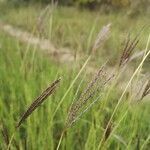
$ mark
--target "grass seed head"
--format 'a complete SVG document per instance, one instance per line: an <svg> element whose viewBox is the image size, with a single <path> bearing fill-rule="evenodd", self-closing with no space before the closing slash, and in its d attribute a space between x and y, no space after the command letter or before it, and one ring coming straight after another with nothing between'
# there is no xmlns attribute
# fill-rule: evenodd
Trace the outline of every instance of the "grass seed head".
<svg viewBox="0 0 150 150"><path fill-rule="evenodd" d="M141 98L141 100L146 96L150 94L150 80L148 80L143 92Z"/></svg>
<svg viewBox="0 0 150 150"><path fill-rule="evenodd" d="M124 66L129 60L133 51L137 45L139 41L138 36L138 35L132 40L131 41L130 36L129 34L126 40L125 45L123 49L123 52L120 59L119 66L120 67Z"/></svg>
<svg viewBox="0 0 150 150"><path fill-rule="evenodd" d="M98 34L97 38L96 39L92 49L92 53L94 53L98 48L102 46L102 45L108 38L109 37L111 24L110 23L105 26L103 26L103 27Z"/></svg>
<svg viewBox="0 0 150 150"><path fill-rule="evenodd" d="M104 70L104 66L102 66L95 75L93 79L92 80L81 94L78 100L73 103L70 108L69 111L66 123L66 127L70 127L78 118L80 116L87 110L91 107L91 105L94 101L91 100L92 98L101 92L101 91L107 83L111 80L113 76L109 77L107 77L107 73ZM89 103L89 104L86 103L90 102Z"/></svg>
<svg viewBox="0 0 150 150"><path fill-rule="evenodd" d="M58 85L58 83L59 83L61 79L58 79L52 83L47 89L43 91L41 95L32 102L32 103L25 112L22 116L18 123L17 123L16 127L18 128L22 123L24 121L32 114L34 110L40 106L46 99L47 98L49 98L47 97L54 93L55 90Z"/></svg>

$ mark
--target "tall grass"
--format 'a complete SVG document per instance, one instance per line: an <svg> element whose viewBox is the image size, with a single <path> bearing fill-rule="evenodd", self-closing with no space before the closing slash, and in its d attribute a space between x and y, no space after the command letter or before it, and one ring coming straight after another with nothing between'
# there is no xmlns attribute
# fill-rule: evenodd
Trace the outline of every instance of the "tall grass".
<svg viewBox="0 0 150 150"><path fill-rule="evenodd" d="M94 103L93 107L87 111L84 110L89 107L85 107L80 111L76 110L74 114L76 118L69 122L71 126L62 134L66 120L72 113L72 109L80 102L81 106L90 106L90 103L95 102L90 99L88 99L97 86L95 79L90 84L91 74L87 68L92 57L84 58L84 60L80 62L75 62L70 69L64 64L55 63L47 57L45 57L37 50L40 48L24 44L12 38L0 31L1 38L0 39L0 103L0 127L2 134L0 137L0 149L15 149L18 147L21 149L54 149L59 148L63 150L68 149L84 149L88 150L107 149L148 149L150 145L150 130L149 126L150 122L149 118L150 110L148 92L149 94L149 84L146 85L142 95L142 100L137 102L138 98L132 96L132 86L135 78L140 79L143 64L148 57L150 52L149 47L149 39L147 42L145 53L142 59L138 63L134 72L129 78L129 80L126 84L123 91L120 90L120 85L122 82L120 78L132 63L126 60L132 56L128 55L123 64L128 62L125 69L123 68L120 73L115 70L115 76L112 82L108 82L105 88L103 83L103 89L100 93L98 92L94 95L93 99L100 98L101 101ZM38 109L16 130L15 126L20 116L33 101L33 100L49 82L58 78L60 75L62 78L58 91L52 95L46 103L41 104L40 108ZM96 75L100 81L105 83L109 78L103 79ZM89 37L89 44L91 40L93 37ZM96 64L101 65L97 59ZM76 122L78 115L80 119ZM90 48L90 44L85 46ZM34 22L31 26L35 26ZM93 82L95 86L93 88ZM85 92L88 95L84 95ZM80 68L78 63L80 63ZM73 126L71 125L75 122Z"/></svg>

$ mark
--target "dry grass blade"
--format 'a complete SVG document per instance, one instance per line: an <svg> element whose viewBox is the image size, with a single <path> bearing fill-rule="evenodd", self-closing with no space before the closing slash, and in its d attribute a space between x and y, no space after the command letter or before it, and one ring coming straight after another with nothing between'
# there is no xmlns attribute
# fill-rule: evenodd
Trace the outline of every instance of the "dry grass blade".
<svg viewBox="0 0 150 150"><path fill-rule="evenodd" d="M137 45L139 41L138 37L140 36L138 34L133 40L133 41L130 40L130 36L128 36L126 41L125 46L123 50L123 52L119 63L119 67L121 67L126 64L129 60L134 49Z"/></svg>
<svg viewBox="0 0 150 150"><path fill-rule="evenodd" d="M30 115L31 115L31 114L36 108L42 104L47 97L53 93L57 86L57 85L60 81L60 79L58 79L52 83L46 90L44 90L42 94L34 101L33 102L29 107L25 113L23 115L17 124L16 128L17 127L18 128L26 118Z"/></svg>
<svg viewBox="0 0 150 150"><path fill-rule="evenodd" d="M104 66L100 68L98 72L94 77L92 81L88 84L87 88L82 92L78 100L72 104L69 110L69 111L66 123L66 128L70 127L79 117L89 109L89 107L90 107L98 100L94 101L89 101L97 94L99 94L103 87L110 81L113 76L112 76L108 78L105 71L104 70ZM87 104L88 101L91 104Z"/></svg>

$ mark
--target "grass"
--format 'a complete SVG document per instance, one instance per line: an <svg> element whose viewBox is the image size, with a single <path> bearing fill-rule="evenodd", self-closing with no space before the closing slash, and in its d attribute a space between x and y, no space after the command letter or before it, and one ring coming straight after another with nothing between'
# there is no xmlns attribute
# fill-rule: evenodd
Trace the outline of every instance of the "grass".
<svg viewBox="0 0 150 150"><path fill-rule="evenodd" d="M14 132L15 133L10 147L15 149L14 139L21 150L26 148L31 149L56 149L60 141L60 149L77 149L95 150L99 147L106 149L148 149L150 145L149 137L150 130L149 123L150 125L149 115L150 113L149 96L137 102L139 97L134 97L132 90L124 91L124 93L116 86L117 78L102 90L100 100L74 124L60 140L61 135L64 128L69 109L73 99L77 100L82 92L89 83L95 73L89 74L87 68L91 60L84 58L82 62L74 62L69 70L67 65L60 65L57 61L53 62L51 58L43 56L38 47L35 47L22 43L0 31L0 83L1 87L0 94L0 129L3 129L2 125L7 128L9 136L9 141ZM60 8L55 10L52 21L52 30L44 29L52 34L42 35L49 38L58 46L66 46L73 50L82 51L86 53L90 48L100 28L109 22L113 22L112 33L110 38L98 56L104 58L99 61L95 55L95 64L100 67L103 62L105 62L105 58L111 57L110 54L114 55L113 57L118 59L120 50L116 48L120 47L118 40L125 32L129 31L128 27L133 31L133 35L143 24L144 20L148 20L146 16L141 19L131 19L126 16L122 17L122 14L116 14L102 15L95 12L91 13L84 11L75 11L75 8ZM37 14L37 10L41 10L41 6L27 6L29 7L11 8L7 12L3 11L6 14L0 18L9 23L16 25L32 32L35 27ZM52 82L59 77L63 78L54 95L50 96L16 131L15 126L22 114L38 95ZM138 61L134 66L139 66L135 73L131 75L127 85L131 84L133 86L137 75L144 61ZM144 31L141 36L139 48L144 50L147 43L148 32ZM0 149L7 148L6 142L0 142ZM137 29L133 30L133 21ZM0 136L0 141L4 141L2 136ZM126 22L122 25L122 19ZM93 21L100 22L94 24ZM38 36L38 32L33 32ZM82 66L78 68L78 63ZM142 77L138 75L138 80ZM137 82L135 86L140 86ZM149 50L148 44L146 49ZM113 61L115 65L115 59ZM112 49L114 50L112 54ZM145 71L150 71L146 69Z"/></svg>
<svg viewBox="0 0 150 150"><path fill-rule="evenodd" d="M45 8L44 6L34 5L15 7L6 8L0 17L4 21L19 27L25 30L32 32L38 36L39 36L39 30L42 30L42 36L50 39L54 43L56 47L66 47L70 48L73 52L83 52L88 54L99 31L103 26L109 24L107 23L112 23L110 38L105 44L103 48L99 49L97 52L101 59L101 60L95 58L97 63L102 63L110 55L112 62L109 64L115 64L121 49L121 44L124 40L126 36L130 31L134 37L138 31L145 25L147 26L141 35L141 41L138 46L138 50L141 51L146 44L146 38L148 35L147 30L149 29L148 24L149 26L149 19L148 21L149 16L143 15L133 18L128 16L127 12L105 14L100 12L91 12L84 10L79 10L76 8L61 7L52 10L51 6L48 11L46 11L50 13L48 15L44 15L43 20L41 27L38 27L38 19L40 14L44 12ZM113 49L113 54L112 52Z"/></svg>
<svg viewBox="0 0 150 150"><path fill-rule="evenodd" d="M64 67L63 72L62 74L62 69L47 60L43 59L42 56L38 55L35 54L34 58L34 62L32 62L32 57L33 53L32 48L30 50L27 55L25 63L23 67L21 66L22 62L22 55L24 56L26 52L26 46L23 46L16 41L6 36L5 34L1 33L2 37L1 46L1 64L2 64L0 68L1 76L1 83L3 90L0 95L1 95L1 99L3 99L1 102L1 111L5 104L6 109L1 113L1 117L6 124L7 126L12 125L12 128L9 128L10 132L14 130L13 125L19 118L21 114L26 108L26 107L31 102L33 98L37 97L37 94L48 84L47 81L51 82L54 79L58 77L56 76L61 76L64 78L63 74L68 74L65 68ZM64 83L68 80L65 81L63 78L63 84L67 85L61 89L59 93L60 93L60 97L55 98L55 96L51 98L53 102L53 107L49 102L49 106L45 110L45 106L42 107L40 112L36 113L31 122L35 122L35 124L39 122L39 124L42 120L35 121L38 115L39 116L44 116L40 119L48 120L46 121L51 120L51 115L46 117L45 119L45 115L42 109L46 112L52 115L51 111L54 110L54 106L56 107L59 100L66 89L69 85L69 83ZM69 76L70 80L72 80L74 76L74 69L73 69ZM46 137L48 133L45 132ZM17 106L21 105L20 106L22 107L15 107ZM32 127L34 128L34 123ZM18 114L17 117L16 114L16 113ZM5 121L5 117L7 118ZM35 131L33 132L36 132L36 128ZM5 95L8 94L8 96ZM12 116L15 116L15 118ZM29 123L30 125L30 120Z"/></svg>

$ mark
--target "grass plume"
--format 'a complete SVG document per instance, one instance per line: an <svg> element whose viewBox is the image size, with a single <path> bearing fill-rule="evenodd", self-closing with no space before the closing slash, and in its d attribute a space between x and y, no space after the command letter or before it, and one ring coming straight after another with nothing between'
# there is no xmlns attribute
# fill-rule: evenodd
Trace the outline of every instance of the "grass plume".
<svg viewBox="0 0 150 150"><path fill-rule="evenodd" d="M36 108L40 106L48 96L50 96L55 90L57 86L61 79L58 79L52 83L47 89L43 91L41 95L33 101L33 102L28 108L22 116L18 123L17 123L16 127L18 128L22 123L24 121L29 117L27 116L30 116Z"/></svg>
<svg viewBox="0 0 150 150"><path fill-rule="evenodd" d="M108 38L109 37L111 24L110 23L105 26L103 26L103 27L98 34L92 49L92 53L96 53L95 52L98 48L102 46L102 45Z"/></svg>
<svg viewBox="0 0 150 150"><path fill-rule="evenodd" d="M119 66L120 67L124 66L129 60L133 51L137 45L139 41L139 37L138 39L139 35L138 35L132 40L130 39L130 35L128 35L126 40L125 45L123 49L123 51L120 59Z"/></svg>
<svg viewBox="0 0 150 150"><path fill-rule="evenodd" d="M98 71L92 80L88 85L86 89L82 92L78 100L72 104L69 110L69 111L66 123L66 128L70 127L77 119L79 119L80 116L84 113L97 101L99 97L95 100L91 102L90 100L98 93L102 90L107 83L111 80L114 75L113 75L109 77L108 77L106 72L104 70L104 66L102 66ZM87 105L87 102L90 101L90 104Z"/></svg>

